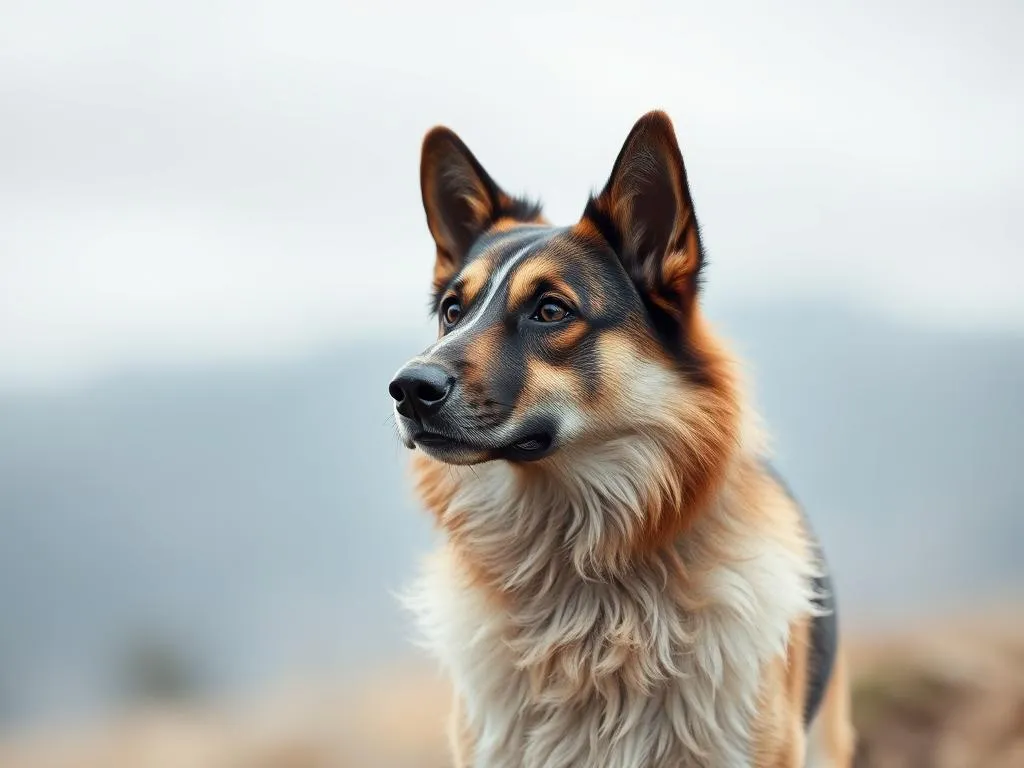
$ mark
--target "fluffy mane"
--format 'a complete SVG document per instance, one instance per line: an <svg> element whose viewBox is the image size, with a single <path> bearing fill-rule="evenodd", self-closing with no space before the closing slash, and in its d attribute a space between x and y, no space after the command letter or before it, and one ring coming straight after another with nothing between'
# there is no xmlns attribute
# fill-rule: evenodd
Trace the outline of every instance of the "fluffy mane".
<svg viewBox="0 0 1024 768"><path fill-rule="evenodd" d="M783 492L761 471L762 445L743 402L731 358L702 326L694 325L695 337L709 362L709 384L694 388L666 361L644 362L622 350L607 349L609 384L617 405L604 430L538 464L521 465L500 461L469 467L449 466L417 453L414 464L419 492L448 538L408 597L429 646L450 672L463 707L457 729L468 734L480 765L555 768L598 764L612 768L670 765L744 765L755 737L750 728L760 691L763 664L786 653L790 623L811 610L810 580L815 571L802 530Z"/></svg>

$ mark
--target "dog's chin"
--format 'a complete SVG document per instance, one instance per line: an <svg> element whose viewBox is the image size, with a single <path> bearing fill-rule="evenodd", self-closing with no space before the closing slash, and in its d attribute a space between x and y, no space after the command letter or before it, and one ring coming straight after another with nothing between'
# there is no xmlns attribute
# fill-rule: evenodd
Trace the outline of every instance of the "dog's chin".
<svg viewBox="0 0 1024 768"><path fill-rule="evenodd" d="M449 437L445 435L423 431L419 431L404 439L409 448L418 448L435 460L454 465L474 465L489 461L502 459L517 462L530 462L539 460L551 455L557 449L554 436L547 432L536 432L524 434L504 445L491 446Z"/></svg>

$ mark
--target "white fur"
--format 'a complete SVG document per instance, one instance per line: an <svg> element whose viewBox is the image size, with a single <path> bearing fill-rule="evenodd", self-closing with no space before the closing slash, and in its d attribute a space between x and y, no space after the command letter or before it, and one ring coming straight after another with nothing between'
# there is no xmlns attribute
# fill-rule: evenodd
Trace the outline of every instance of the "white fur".
<svg viewBox="0 0 1024 768"><path fill-rule="evenodd" d="M475 303L471 313L471 317L464 318L460 323L442 337L420 357L429 358L454 340L463 336L485 316L487 308L493 300L505 282L513 268L527 256L533 246L532 242L521 249L511 257L489 278L487 291L483 299Z"/></svg>
<svg viewBox="0 0 1024 768"><path fill-rule="evenodd" d="M428 646L450 673L475 745L472 768L664 768L749 766L750 730L764 662L785 653L790 623L810 610L808 583L813 564L762 530L746 530L740 520L744 498L729 483L689 532L664 554L602 570L596 552L635 528L647 493L639 479L671 468L671 458L653 441L635 438L615 440L561 460L565 471L554 471L546 482L526 482L504 461L453 470L461 487L446 513L465 520L458 551L450 543L435 554L407 600L418 616ZM501 599L471 583L465 557L501 577L505 593ZM675 580L680 564L692 579L684 586Z"/></svg>

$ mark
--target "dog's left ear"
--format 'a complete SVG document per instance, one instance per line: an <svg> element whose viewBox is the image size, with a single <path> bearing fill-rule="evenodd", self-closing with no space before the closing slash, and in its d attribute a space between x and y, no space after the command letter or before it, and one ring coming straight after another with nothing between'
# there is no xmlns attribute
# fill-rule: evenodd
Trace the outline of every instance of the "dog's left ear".
<svg viewBox="0 0 1024 768"><path fill-rule="evenodd" d="M435 289L439 290L464 264L468 254L480 236L503 218L523 222L541 221L540 205L531 201L509 195L495 182L462 140L450 129L439 125L427 133L422 144L420 175L422 198L429 228L437 247L437 259L435 267Z"/></svg>
<svg viewBox="0 0 1024 768"><path fill-rule="evenodd" d="M618 155L607 183L599 195L590 199L584 215L600 232L616 252L627 271L646 296L679 320L684 319L695 300L703 257L699 234L682 157L670 118L663 111L651 111L635 124Z"/></svg>

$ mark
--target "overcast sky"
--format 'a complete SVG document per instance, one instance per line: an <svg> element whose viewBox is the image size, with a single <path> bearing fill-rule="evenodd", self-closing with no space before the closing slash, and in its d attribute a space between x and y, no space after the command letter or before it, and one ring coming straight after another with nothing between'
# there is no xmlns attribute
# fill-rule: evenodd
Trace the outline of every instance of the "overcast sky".
<svg viewBox="0 0 1024 768"><path fill-rule="evenodd" d="M0 384L52 384L139 362L289 354L334 339L427 328L424 309L433 252L418 200L418 151L424 130L442 121L460 133L501 185L543 197L550 218L565 224L578 218L589 190L602 184L633 120L652 107L666 108L676 123L711 258L707 299L720 307L753 300L816 297L853 303L920 323L1024 328L1024 151L1020 137L1024 120L1024 2L876 2L738 2L587 3L566 11L544 3L416 3L284 2L5 0L0 8Z"/></svg>

